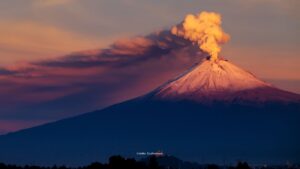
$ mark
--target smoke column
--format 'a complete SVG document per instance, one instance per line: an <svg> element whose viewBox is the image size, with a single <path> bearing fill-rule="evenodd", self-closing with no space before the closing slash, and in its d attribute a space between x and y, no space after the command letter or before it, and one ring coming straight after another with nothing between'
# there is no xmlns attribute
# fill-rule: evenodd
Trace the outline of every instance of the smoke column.
<svg viewBox="0 0 300 169"><path fill-rule="evenodd" d="M225 33L222 28L221 25L221 15L217 13L204 11L204 12L199 13L198 15L194 15L190 14L186 16L183 22L179 25L175 26L171 29L171 33L189 40L198 45L200 49L210 54L210 58L213 62L214 61L218 59L218 54L220 53L221 49L220 44L227 42L230 38L229 34Z"/></svg>

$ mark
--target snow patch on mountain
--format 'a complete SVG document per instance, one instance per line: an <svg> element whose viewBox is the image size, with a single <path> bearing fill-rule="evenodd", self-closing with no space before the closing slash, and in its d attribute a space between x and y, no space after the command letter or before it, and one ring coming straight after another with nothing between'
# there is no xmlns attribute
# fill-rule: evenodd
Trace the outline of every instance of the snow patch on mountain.
<svg viewBox="0 0 300 169"><path fill-rule="evenodd" d="M164 84L149 94L152 97L156 99L173 100L192 100L204 103L214 101L222 101L239 103L243 102L244 103L268 102L269 101L274 102L281 101L286 102L295 101L299 103L300 99L299 95L288 92L278 89L270 84L259 79L254 75L252 73L248 72L226 60L222 59L215 60L217 61L204 60L189 70L178 77Z"/></svg>
<svg viewBox="0 0 300 169"><path fill-rule="evenodd" d="M205 60L200 64L192 68L191 70L172 81L162 86L157 94L163 96L173 95L172 96L183 94L191 93L195 94L199 93L199 94L215 92L226 91L237 91L251 89L261 87L267 87L271 85L258 79L252 74L249 72L244 70L225 60L219 60L215 61Z"/></svg>

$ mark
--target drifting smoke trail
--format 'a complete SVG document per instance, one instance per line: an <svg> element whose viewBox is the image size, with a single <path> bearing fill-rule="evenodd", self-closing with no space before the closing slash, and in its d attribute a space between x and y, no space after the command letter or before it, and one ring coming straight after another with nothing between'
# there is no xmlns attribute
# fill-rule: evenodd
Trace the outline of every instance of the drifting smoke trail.
<svg viewBox="0 0 300 169"><path fill-rule="evenodd" d="M198 15L194 15L190 14L186 16L182 24L175 26L171 29L172 34L182 37L191 41L198 44L200 48L201 49L206 52L210 54L211 58L210 59L214 61L218 59L218 54L220 53L221 49L220 44L227 42L230 38L229 34L225 33L222 28L221 25L221 18L220 14L212 12L204 12L206 11L199 13Z"/></svg>

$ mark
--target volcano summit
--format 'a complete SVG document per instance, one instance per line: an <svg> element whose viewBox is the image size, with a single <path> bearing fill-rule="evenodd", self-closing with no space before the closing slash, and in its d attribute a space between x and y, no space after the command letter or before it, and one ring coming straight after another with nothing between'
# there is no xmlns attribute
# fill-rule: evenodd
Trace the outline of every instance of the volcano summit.
<svg viewBox="0 0 300 169"><path fill-rule="evenodd" d="M238 67L226 60L220 59L213 61L208 59L195 66L189 71L162 86L152 93L156 99L177 100L188 100L204 104L207 103L222 102L246 104L272 102L300 102L299 95L283 91L272 86L272 85L262 81L255 77L253 74Z"/></svg>
<svg viewBox="0 0 300 169"><path fill-rule="evenodd" d="M300 95L278 89L258 79L252 74L225 60L219 59L215 60L204 60L185 73L143 96L97 111L71 118L5 135L0 137L0 161L19 164L35 164L50 165L57 164L82 165L98 160L103 160L112 155L119 154L130 157L135 156L136 152L161 150L184 159L206 163L213 163L233 162L243 159L255 164L264 163L284 163L288 160L292 162L300 162Z"/></svg>

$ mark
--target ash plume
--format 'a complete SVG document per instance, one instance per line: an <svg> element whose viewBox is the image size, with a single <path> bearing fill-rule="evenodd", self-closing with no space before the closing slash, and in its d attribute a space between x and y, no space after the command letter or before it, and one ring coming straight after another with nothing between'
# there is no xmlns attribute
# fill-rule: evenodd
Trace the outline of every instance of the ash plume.
<svg viewBox="0 0 300 169"><path fill-rule="evenodd" d="M230 38L229 34L225 33L222 28L221 25L221 15L217 13L204 11L204 12L199 13L198 15L188 14L180 25L174 26L171 30L172 34L173 34L188 40L199 45L199 48L206 52L210 54L211 60L217 60L219 54L221 50L220 44L226 43Z"/></svg>

